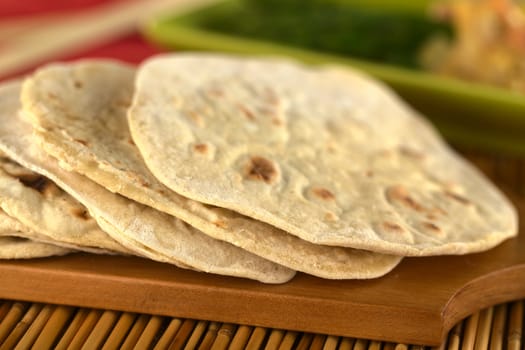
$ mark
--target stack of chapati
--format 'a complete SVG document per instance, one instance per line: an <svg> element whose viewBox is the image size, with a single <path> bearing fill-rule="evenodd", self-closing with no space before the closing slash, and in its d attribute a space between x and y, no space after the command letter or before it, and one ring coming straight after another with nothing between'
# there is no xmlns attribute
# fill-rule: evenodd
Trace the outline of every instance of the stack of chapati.
<svg viewBox="0 0 525 350"><path fill-rule="evenodd" d="M197 54L176 54L151 58L137 69L115 61L95 60L45 66L24 81L5 82L0 88L0 210L1 257L10 258L64 254L77 249L96 253L133 254L195 270L254 279L268 283L284 283L298 271L329 279L375 278L391 271L403 257L471 253L489 249L517 233L517 216L511 204L489 181L446 146L434 129L381 84L351 70L331 67L314 69L286 61Z"/></svg>

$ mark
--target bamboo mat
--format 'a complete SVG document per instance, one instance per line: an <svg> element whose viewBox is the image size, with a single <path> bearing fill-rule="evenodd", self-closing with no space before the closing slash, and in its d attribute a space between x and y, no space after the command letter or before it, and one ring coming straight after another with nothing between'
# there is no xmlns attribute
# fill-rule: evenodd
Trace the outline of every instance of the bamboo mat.
<svg viewBox="0 0 525 350"><path fill-rule="evenodd" d="M455 326L449 333L445 343L436 348L414 345L389 343L377 341L264 328L222 323L102 310L2 300L0 304L0 349L182 349L209 349L213 350L226 349L273 349L286 350L290 349L349 350L391 350L477 349L499 349L518 350L523 349L524 319L524 300L498 305L481 311L467 318Z"/></svg>

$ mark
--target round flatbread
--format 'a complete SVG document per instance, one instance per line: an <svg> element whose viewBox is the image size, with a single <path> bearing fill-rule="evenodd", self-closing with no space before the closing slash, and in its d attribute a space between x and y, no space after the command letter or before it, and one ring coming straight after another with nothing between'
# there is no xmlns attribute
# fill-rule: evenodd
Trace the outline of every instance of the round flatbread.
<svg viewBox="0 0 525 350"><path fill-rule="evenodd" d="M71 65L53 65L41 69L24 83L22 94L23 110L36 129L35 135L44 149L59 160L61 166L84 175L110 190L181 219L209 236L232 244L264 258L290 268L320 277L336 279L379 277L392 270L400 261L401 257L351 249L317 245L300 239L272 226L225 209L206 205L180 196L159 182L147 168L129 133L126 115L133 93L134 70L124 65L106 61L87 61ZM201 150L205 158L207 151L204 146Z"/></svg>
<svg viewBox="0 0 525 350"><path fill-rule="evenodd" d="M351 70L332 68L311 68L284 61L187 54L176 54L150 59L141 67L137 77L134 99L129 114L131 134L151 172L170 189L186 197L205 203L233 210L280 228L302 239L318 244L344 246L402 255L461 254L489 249L517 233L517 215L512 205L486 178L450 149L434 129L383 85Z"/></svg>

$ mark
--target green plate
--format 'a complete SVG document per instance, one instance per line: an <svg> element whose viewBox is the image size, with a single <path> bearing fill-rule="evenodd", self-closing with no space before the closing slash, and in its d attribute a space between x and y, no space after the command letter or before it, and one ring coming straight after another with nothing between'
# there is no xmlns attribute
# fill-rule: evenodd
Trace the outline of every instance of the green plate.
<svg viewBox="0 0 525 350"><path fill-rule="evenodd" d="M358 68L385 82L414 107L426 116L430 118L446 137L455 144L516 154L525 155L525 96L506 90L433 75L428 73L321 52L307 50L285 45L215 32L203 29L199 24L207 17L219 15L230 6L235 6L236 0L227 0L216 3L184 15L155 18L144 26L143 31L146 37L164 47L177 50L196 50L219 51L250 55L284 55L311 64L341 64ZM403 11L419 11L422 15L427 2L422 0L400 1L374 0L362 5L360 1L352 0L361 6L381 6L382 10Z"/></svg>

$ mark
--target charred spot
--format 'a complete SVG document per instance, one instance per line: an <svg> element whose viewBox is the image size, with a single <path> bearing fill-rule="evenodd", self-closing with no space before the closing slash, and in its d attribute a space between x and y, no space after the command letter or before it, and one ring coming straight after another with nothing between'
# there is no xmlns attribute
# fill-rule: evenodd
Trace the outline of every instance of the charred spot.
<svg viewBox="0 0 525 350"><path fill-rule="evenodd" d="M71 210L72 215L83 220L87 220L90 219L90 216L87 210L83 208L75 208Z"/></svg>
<svg viewBox="0 0 525 350"><path fill-rule="evenodd" d="M326 201L330 201L335 200L335 196L332 192L325 188L320 187L316 187L312 189L312 193L317 197L321 199Z"/></svg>
<svg viewBox="0 0 525 350"><path fill-rule="evenodd" d="M410 196L406 188L400 185L392 186L387 189L386 194L387 199L391 202L397 202L416 211L422 212L425 211L425 208Z"/></svg>
<svg viewBox="0 0 525 350"><path fill-rule="evenodd" d="M268 184L276 182L279 175L278 169L275 164L271 161L263 157L255 156L251 157L248 163L245 168L245 177L252 180L259 181L263 181Z"/></svg>
<svg viewBox="0 0 525 350"><path fill-rule="evenodd" d="M243 105L240 104L237 106L242 113L243 113L246 118L253 121L254 119L255 121L255 114L249 109Z"/></svg>
<svg viewBox="0 0 525 350"><path fill-rule="evenodd" d="M404 232L404 229L399 225L393 222L387 221L385 221L381 223L382 228L386 231L396 233L400 233Z"/></svg>
<svg viewBox="0 0 525 350"><path fill-rule="evenodd" d="M30 174L27 175L18 177L20 181L24 186L29 187L41 193L45 193L48 189L50 187L53 185L51 181L40 175L34 174L28 175Z"/></svg>
<svg viewBox="0 0 525 350"><path fill-rule="evenodd" d="M73 84L76 89L81 89L83 87L83 83L81 81L75 80Z"/></svg>
<svg viewBox="0 0 525 350"><path fill-rule="evenodd" d="M208 145L203 143L198 143L200 144L195 144L193 148L194 148L195 151L202 154L206 154L208 151Z"/></svg>
<svg viewBox="0 0 525 350"><path fill-rule="evenodd" d="M462 196L457 194L450 191L444 191L445 195L450 198L451 198L460 203L464 205L468 205L471 204L470 200Z"/></svg>
<svg viewBox="0 0 525 350"><path fill-rule="evenodd" d="M87 146L90 144L86 141L81 139L74 139L74 141L85 146Z"/></svg>

